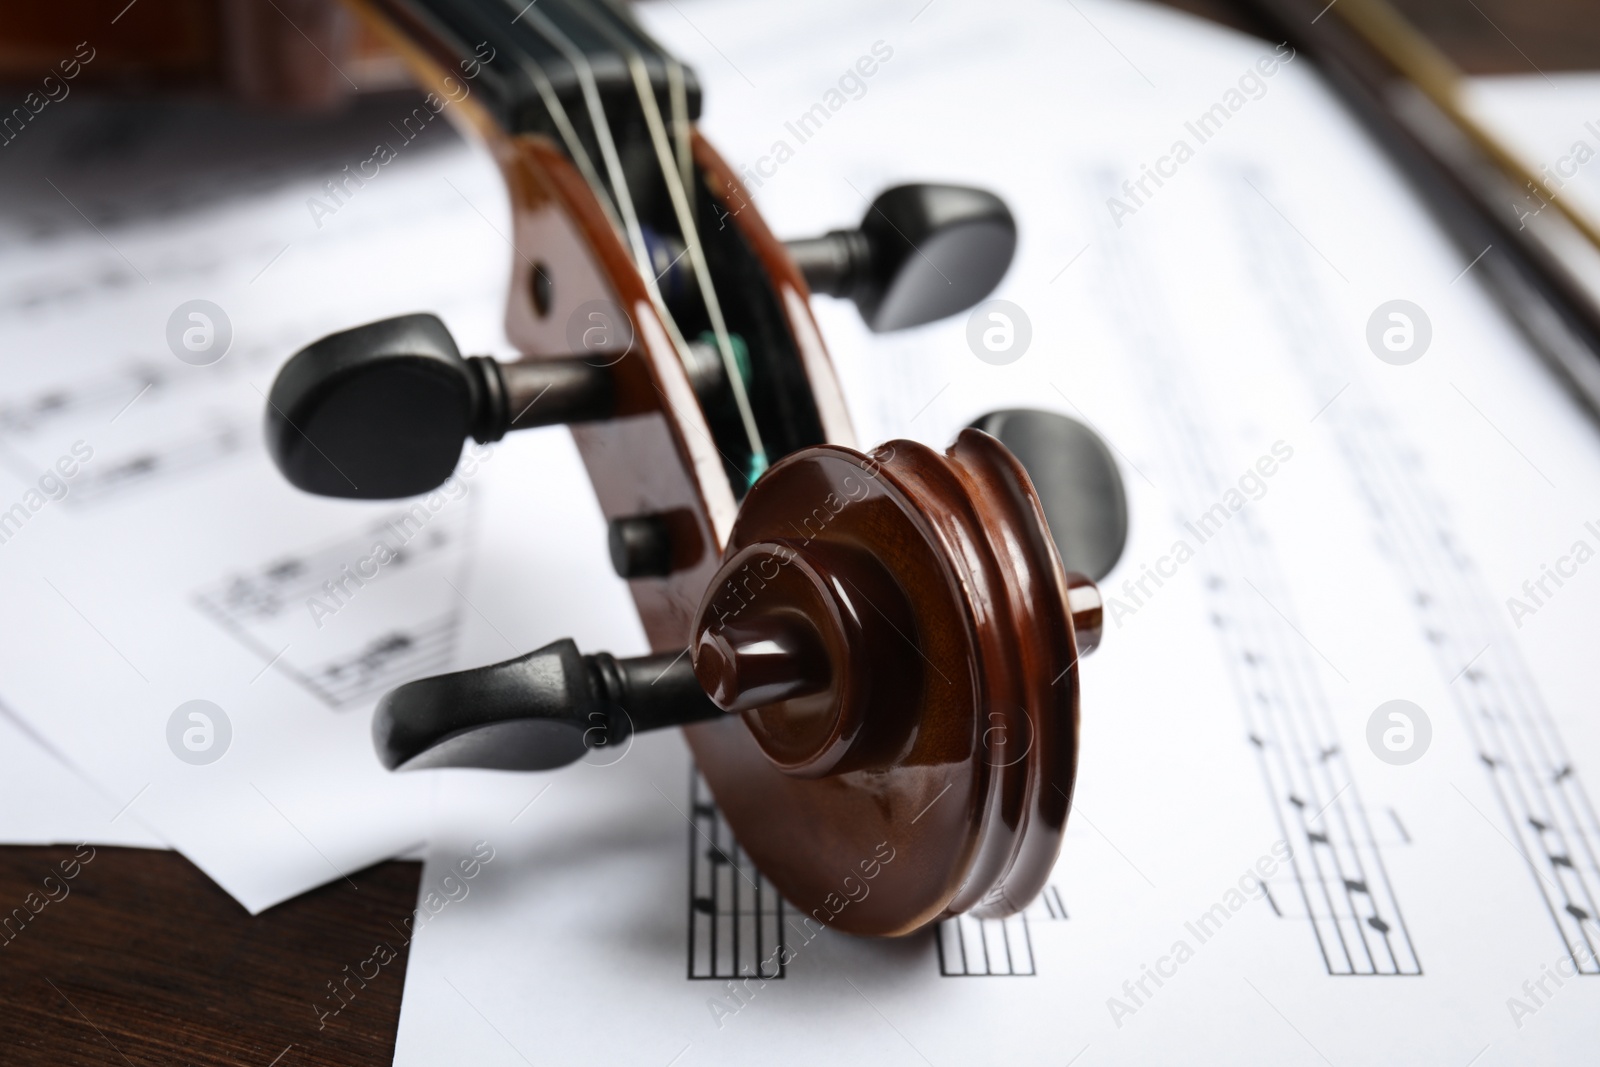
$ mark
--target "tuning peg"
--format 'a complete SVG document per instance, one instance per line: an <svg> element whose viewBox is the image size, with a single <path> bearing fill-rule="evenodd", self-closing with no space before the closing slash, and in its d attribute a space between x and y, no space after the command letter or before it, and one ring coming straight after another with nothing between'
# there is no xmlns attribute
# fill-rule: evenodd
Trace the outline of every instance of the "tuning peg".
<svg viewBox="0 0 1600 1067"><path fill-rule="evenodd" d="M1022 463L1040 499L1048 527L1067 571L1085 574L1096 581L1102 580L1122 555L1128 532L1128 511L1123 483L1113 456L1099 434L1083 424L1054 412L1026 409L992 411L970 425L999 439Z"/></svg>
<svg viewBox="0 0 1600 1067"><path fill-rule="evenodd" d="M384 320L330 335L297 352L280 370L267 400L266 435L269 452L281 472L295 486L318 495L366 499L387 499L421 494L439 486L454 470L467 435L482 443L500 439L507 430L603 418L613 410L610 371L577 358L500 363L486 356L463 358L445 325L432 314L414 314Z"/></svg>
<svg viewBox="0 0 1600 1067"><path fill-rule="evenodd" d="M787 242L787 247L813 292L853 299L871 330L884 332L927 323L968 309L993 291L1009 267L1016 243L1016 225L1006 205L995 195L977 188L913 183L888 189L872 203L859 229L834 231L822 237Z"/></svg>
<svg viewBox="0 0 1600 1067"><path fill-rule="evenodd" d="M414 681L389 692L377 704L372 735L381 762L390 770L459 767L530 771L553 769L576 761L589 749L619 745L634 733L718 717L724 713L703 694L687 655L659 655L619 660L606 653L583 655L571 639L563 639L520 657L493 665Z"/></svg>

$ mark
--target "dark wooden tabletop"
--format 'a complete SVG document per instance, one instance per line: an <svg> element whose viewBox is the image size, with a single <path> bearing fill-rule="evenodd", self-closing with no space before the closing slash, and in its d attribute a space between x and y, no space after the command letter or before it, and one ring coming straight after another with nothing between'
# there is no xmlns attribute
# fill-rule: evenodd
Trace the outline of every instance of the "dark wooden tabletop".
<svg viewBox="0 0 1600 1067"><path fill-rule="evenodd" d="M325 886L254 918L178 853L118 848L0 847L0 897L8 924L0 948L0 1061L8 1065L235 1065L289 1067L388 1064L392 1059L405 965L403 920L415 902L420 864L390 861ZM366 983L346 981L384 943L400 954ZM345 1003L335 1016L326 1009Z"/></svg>
<svg viewBox="0 0 1600 1067"><path fill-rule="evenodd" d="M1580 70L1600 70L1600 3L1595 0L1388 0L1396 8L1468 74L1530 74ZM1231 0L1156 0L1248 32L1252 26Z"/></svg>
<svg viewBox="0 0 1600 1067"><path fill-rule="evenodd" d="M388 1064L392 1059L406 960L401 925L415 903L420 865L390 861L340 881L252 917L177 853L97 847L61 896L42 905L44 880L74 858L74 848L0 847L0 914L22 907L27 917L20 927L14 917L0 948L0 1058L14 1065L238 1065L242 1067L296 1067ZM1600 5L1593 0L1395 0L1458 64L1471 73L1525 73L1600 69ZM395 947L400 956L359 989L339 1015L322 1020L331 990L381 943ZM1169 0L1175 6L1242 28L1247 24L1222 0Z"/></svg>

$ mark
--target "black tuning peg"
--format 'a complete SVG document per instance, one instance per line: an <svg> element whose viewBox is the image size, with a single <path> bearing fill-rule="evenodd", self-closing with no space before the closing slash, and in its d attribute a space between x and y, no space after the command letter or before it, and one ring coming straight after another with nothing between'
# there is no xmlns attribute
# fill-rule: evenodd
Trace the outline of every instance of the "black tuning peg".
<svg viewBox="0 0 1600 1067"><path fill-rule="evenodd" d="M1040 498L1047 523L1066 570L1084 574L1098 582L1107 575L1121 556L1128 534L1128 512L1123 482L1110 449L1095 431L1071 418L1052 412L1028 409L1011 409L989 413L970 425L999 439L1022 463Z"/></svg>
<svg viewBox="0 0 1600 1067"><path fill-rule="evenodd" d="M718 717L724 714L704 693L685 654L619 659L605 653L582 655L572 640L563 639L520 657L493 665L414 681L389 692L378 703L373 722L373 738L381 762L390 770L459 767L530 771L552 769L572 763L590 749L617 746L634 733Z"/></svg>
<svg viewBox="0 0 1600 1067"><path fill-rule="evenodd" d="M281 368L268 397L266 436L270 456L291 484L318 495L366 499L387 499L423 494L444 482L454 470L467 435L481 442L498 440L507 430L606 417L613 408L610 371L577 358L501 363L485 356L463 358L445 325L432 314L412 314L368 324L325 337L299 351Z"/></svg>
<svg viewBox="0 0 1600 1067"><path fill-rule="evenodd" d="M917 184L889 188L872 203L859 229L832 232L822 237L788 242L787 247L813 292L852 299L873 332L884 332L927 323L966 310L990 294L1008 269L1016 244L1016 223L1003 201L987 191L960 186Z"/></svg>

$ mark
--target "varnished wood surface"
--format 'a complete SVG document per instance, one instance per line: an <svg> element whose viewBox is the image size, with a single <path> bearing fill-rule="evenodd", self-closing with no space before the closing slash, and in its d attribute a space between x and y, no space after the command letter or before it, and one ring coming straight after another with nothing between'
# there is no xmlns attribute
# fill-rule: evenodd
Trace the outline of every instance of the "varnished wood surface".
<svg viewBox="0 0 1600 1067"><path fill-rule="evenodd" d="M59 864L73 861L75 848L0 847L0 913L12 920L0 942L0 1061L8 1065L171 1065L277 1067L347 1067L391 1062L406 962L404 921L415 904L420 864L391 861L352 875L253 917L177 853L101 847L67 880ZM398 956L382 966L369 962L379 944L391 946ZM341 1007L328 988L338 984L348 1006ZM363 984L346 976L377 973ZM32 918L20 925L13 908Z"/></svg>
<svg viewBox="0 0 1600 1067"><path fill-rule="evenodd" d="M1588 0L1388 0L1466 73L1475 75L1528 74L1600 70L1600 3ZM1160 3L1248 32L1253 32L1251 21L1232 0L1155 0Z"/></svg>
<svg viewBox="0 0 1600 1067"><path fill-rule="evenodd" d="M1475 74L1512 74L1600 69L1600 14L1592 0L1390 0L1465 71ZM86 83L197 86L223 81L218 65L221 33L216 0L164 0L161 4L136 6L124 19L126 33L101 43L106 50L85 73ZM0 20L7 28L0 42L0 79L29 85L44 75L77 41L106 36L98 32L126 5L125 0L82 0L70 5L41 5L33 0L0 0ZM376 38L361 34L354 43L354 65L363 86L393 87L404 75L389 57L380 57ZM1230 0L1156 0L1246 31L1250 25ZM227 0L235 14L279 16L264 0ZM299 40L287 21L282 20L287 62L298 62Z"/></svg>
<svg viewBox="0 0 1600 1067"><path fill-rule="evenodd" d="M253 918L186 861L172 853L102 848L73 882L69 898L50 904L0 951L0 1061L10 1065L239 1065L253 1067L325 1065L385 1065L391 1061L404 970L405 952L320 1032L313 1008L345 966L365 961L378 940L392 937L415 903L418 865L391 862L352 876L360 891L338 882ZM1600 68L1600 23L1593 0L1396 0L1397 5L1471 73L1528 73ZM0 911L19 906L73 849L0 848ZM1172 5L1239 27L1244 23L1218 0L1168 0Z"/></svg>
<svg viewBox="0 0 1600 1067"><path fill-rule="evenodd" d="M1075 779L1079 714L1078 658L1067 579L1032 484L1017 459L992 437L969 428L943 453L911 441L893 440L867 455L832 445L791 452L748 492L728 543L731 552L699 609L693 653L697 677L723 708L736 708L743 683L827 682L780 698L764 697L742 715L692 724L684 730L699 768L741 846L785 899L823 926L864 936L903 936L954 914L1002 917L1020 910L1039 893L1058 855Z"/></svg>
<svg viewBox="0 0 1600 1067"><path fill-rule="evenodd" d="M1412 0L1390 0L1461 68L1472 74L1529 74L1600 69L1600 5L1591 0Z"/></svg>

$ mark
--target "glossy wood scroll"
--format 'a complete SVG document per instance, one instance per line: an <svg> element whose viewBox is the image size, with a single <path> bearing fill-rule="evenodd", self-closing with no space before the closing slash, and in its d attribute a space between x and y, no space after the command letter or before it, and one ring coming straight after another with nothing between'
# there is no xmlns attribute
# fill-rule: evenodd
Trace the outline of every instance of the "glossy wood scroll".
<svg viewBox="0 0 1600 1067"><path fill-rule="evenodd" d="M1057 856L1074 782L1077 755L1078 687L1074 599L1080 624L1097 628L1101 611L1092 583L1065 575L1034 491L1018 461L992 437L968 429L944 455L911 441L893 441L868 456L832 445L806 449L777 464L748 494L730 538L729 556L700 606L692 649L701 683L734 716L685 728L699 765L741 845L783 895L817 922L858 935L901 935L958 912L1001 916L1019 910L1039 892Z"/></svg>

